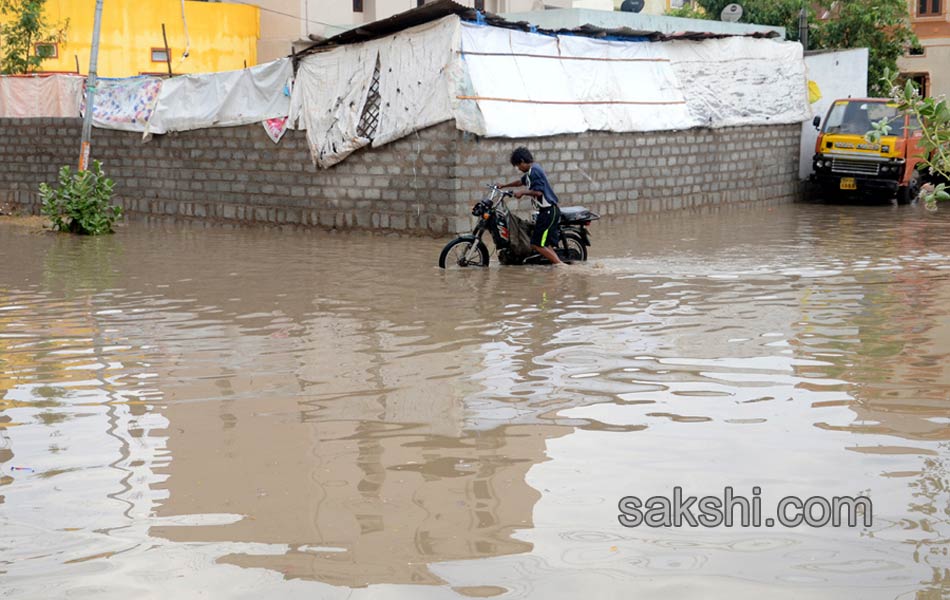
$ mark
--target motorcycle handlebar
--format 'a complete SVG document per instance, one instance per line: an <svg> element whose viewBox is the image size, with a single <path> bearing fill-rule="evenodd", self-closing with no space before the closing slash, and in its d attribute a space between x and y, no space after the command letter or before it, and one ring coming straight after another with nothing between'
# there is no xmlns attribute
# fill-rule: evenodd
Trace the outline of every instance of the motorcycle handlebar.
<svg viewBox="0 0 950 600"><path fill-rule="evenodd" d="M512 197L514 194L511 192L502 190L501 188L493 184L489 184L485 187L487 187L503 195L503 196Z"/></svg>

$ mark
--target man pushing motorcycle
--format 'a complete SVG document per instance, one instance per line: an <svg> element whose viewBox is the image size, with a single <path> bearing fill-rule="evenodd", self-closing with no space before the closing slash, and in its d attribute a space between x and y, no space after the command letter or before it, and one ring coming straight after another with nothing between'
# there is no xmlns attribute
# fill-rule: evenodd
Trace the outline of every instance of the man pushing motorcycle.
<svg viewBox="0 0 950 600"><path fill-rule="evenodd" d="M518 187L522 186L528 189L516 191L513 196L520 198L525 195L531 196L533 202L539 212L531 238L532 248L547 259L552 265L563 265L554 249L557 245L560 233L560 213L557 197L550 185L544 170L535 162L531 153L526 147L517 147L510 156L510 163L524 174L521 178L510 183L497 186L501 188Z"/></svg>

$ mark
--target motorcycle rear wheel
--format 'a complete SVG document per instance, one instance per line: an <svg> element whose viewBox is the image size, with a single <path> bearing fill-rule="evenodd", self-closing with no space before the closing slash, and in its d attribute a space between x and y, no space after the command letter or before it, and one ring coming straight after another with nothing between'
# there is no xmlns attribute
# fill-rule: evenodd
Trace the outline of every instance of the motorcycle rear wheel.
<svg viewBox="0 0 950 600"><path fill-rule="evenodd" d="M481 241L460 237L448 243L443 249L439 258L439 267L445 269L456 269L470 267L487 267L489 263L489 254L487 248ZM476 248L472 249L474 243Z"/></svg>
<svg viewBox="0 0 950 600"><path fill-rule="evenodd" d="M582 262L586 261L588 257L587 253L587 249L580 236L574 233L568 232L562 232L558 253L562 260L566 260L572 262Z"/></svg>

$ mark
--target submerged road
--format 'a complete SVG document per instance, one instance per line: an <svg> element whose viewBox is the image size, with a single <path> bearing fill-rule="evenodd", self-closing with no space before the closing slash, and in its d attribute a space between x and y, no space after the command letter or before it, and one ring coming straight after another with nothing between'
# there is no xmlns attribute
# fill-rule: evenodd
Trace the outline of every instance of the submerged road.
<svg viewBox="0 0 950 600"><path fill-rule="evenodd" d="M444 241L352 233L129 225L111 237L83 240L0 221L0 556L0 596L102 598L560 598L939 599L950 595L950 480L950 206L930 214L921 207L796 205L728 207L595 223L590 262L563 268L505 267L444 273L434 265ZM768 517L782 498L864 497L873 502L873 523L851 526L622 527L618 519L621 497L672 496L674 486L691 496L755 495Z"/></svg>

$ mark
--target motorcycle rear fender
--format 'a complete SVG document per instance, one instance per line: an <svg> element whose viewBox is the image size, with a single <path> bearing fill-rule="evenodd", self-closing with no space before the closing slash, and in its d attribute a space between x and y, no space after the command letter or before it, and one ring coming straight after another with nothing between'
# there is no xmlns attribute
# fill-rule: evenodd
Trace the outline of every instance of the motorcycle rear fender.
<svg viewBox="0 0 950 600"><path fill-rule="evenodd" d="M590 235L586 227L580 226L569 226L563 228L562 231L570 231L575 233L580 236L582 242L585 246L590 247L591 245L590 239Z"/></svg>

